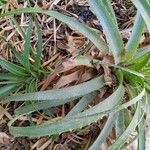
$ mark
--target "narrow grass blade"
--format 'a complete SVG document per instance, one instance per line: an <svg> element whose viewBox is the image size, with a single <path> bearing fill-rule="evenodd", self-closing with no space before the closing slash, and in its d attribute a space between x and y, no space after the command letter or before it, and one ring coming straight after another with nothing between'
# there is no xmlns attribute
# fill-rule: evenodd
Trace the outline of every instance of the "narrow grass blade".
<svg viewBox="0 0 150 150"><path fill-rule="evenodd" d="M16 48L11 42L6 40L5 38L0 36L0 40L1 39L5 42L7 43L7 47L12 51L16 58L20 63L21 64L23 65L23 62L21 54L18 52Z"/></svg>
<svg viewBox="0 0 150 150"><path fill-rule="evenodd" d="M42 35L39 24L36 18L34 16L34 20L35 24L38 37L37 46L36 54L35 59L35 65L34 65L37 70L39 69L41 65L40 60L41 62L41 57L43 49L42 45L43 47L43 42Z"/></svg>
<svg viewBox="0 0 150 150"><path fill-rule="evenodd" d="M144 75L143 74L138 72L124 67L118 67L120 66L117 67L116 65L115 67L120 69L131 74L135 75L139 77L144 78Z"/></svg>
<svg viewBox="0 0 150 150"><path fill-rule="evenodd" d="M24 31L15 18L12 16L11 19L13 22L19 33L22 37L24 39L26 39L26 35Z"/></svg>
<svg viewBox="0 0 150 150"><path fill-rule="evenodd" d="M48 100L63 99L67 99L82 96L84 95L100 89L100 88L104 86L105 83L104 82L103 75L101 76L91 80L78 85L73 86L60 89L50 90L37 92L33 93L29 93L20 95L12 96L8 98L7 99L7 100L12 101L20 101L37 100Z"/></svg>
<svg viewBox="0 0 150 150"><path fill-rule="evenodd" d="M131 71L132 70L139 72L144 68L145 68L148 63L149 63L150 57L150 53L148 53L144 55L139 58L132 61L133 64L128 67ZM146 73L146 71L141 73L144 73L142 74Z"/></svg>
<svg viewBox="0 0 150 150"><path fill-rule="evenodd" d="M150 3L146 0L131 0L132 2L140 13L141 13L141 17L142 16L149 31L150 33Z"/></svg>
<svg viewBox="0 0 150 150"><path fill-rule="evenodd" d="M105 34L106 36L107 42L109 43L109 47L114 57L116 65L117 64L121 61L121 60L120 56L124 49L123 41L122 40L117 26L109 12L108 13L107 6L106 8L104 1L106 0L89 0L89 2L90 6L96 15L102 26Z"/></svg>
<svg viewBox="0 0 150 150"><path fill-rule="evenodd" d="M0 58L0 66L4 69L5 69L11 73L18 76L23 76L27 75L25 69L24 68L10 62L6 60Z"/></svg>
<svg viewBox="0 0 150 150"><path fill-rule="evenodd" d="M4 13L5 14L0 14L0 17L9 16L13 14L26 13L42 13L48 15L57 19L65 23L69 26L75 29L81 33L94 43L97 48L103 52L104 52L108 51L108 49L107 45L100 37L97 33L84 24L79 22L76 20L70 17L66 16L61 13L54 11L50 11L42 10L42 9L38 7L33 7L35 8L23 8Z"/></svg>
<svg viewBox="0 0 150 150"><path fill-rule="evenodd" d="M6 73L0 73L0 81L8 80L9 81L17 81L21 80L22 82L22 79L12 74ZM24 78L24 80L25 80L25 79Z"/></svg>
<svg viewBox="0 0 150 150"><path fill-rule="evenodd" d="M23 29L18 23L16 19L13 17L11 17L12 20L14 24L17 28L19 33L22 37L25 41L27 38L27 37L24 30ZM22 58L23 56L18 53L18 51L13 49L13 52L18 60L23 66L24 64L24 60ZM32 49L31 44L30 45L30 49ZM31 19L31 18L30 17L30 19ZM29 50L29 49L28 48L28 50ZM31 52L32 54L32 51Z"/></svg>
<svg viewBox="0 0 150 150"><path fill-rule="evenodd" d="M31 42L30 44L32 33L33 22L30 16L29 25L29 26L27 30L27 34L25 39L24 50L23 55L24 67L28 70L26 71L30 71L30 61L29 63L30 51L31 49L30 48Z"/></svg>
<svg viewBox="0 0 150 150"><path fill-rule="evenodd" d="M150 47L142 47L144 48L139 48L134 58L135 59L136 59L140 58L146 54L150 53Z"/></svg>
<svg viewBox="0 0 150 150"><path fill-rule="evenodd" d="M11 85L6 85L2 87L0 87L0 98L4 98L4 97L9 95L10 93L14 92L17 87L17 85L15 84L9 84Z"/></svg>
<svg viewBox="0 0 150 150"><path fill-rule="evenodd" d="M29 84L26 84L26 93L33 92L37 91L37 84L36 79L33 78ZM31 113L27 115L28 119L29 119L30 125L31 125L35 124L33 123L32 114ZM27 101L26 100L25 105L32 104L32 101Z"/></svg>
<svg viewBox="0 0 150 150"><path fill-rule="evenodd" d="M16 58L22 66L24 65L23 62L22 55L17 51L15 47L12 47L11 49Z"/></svg>

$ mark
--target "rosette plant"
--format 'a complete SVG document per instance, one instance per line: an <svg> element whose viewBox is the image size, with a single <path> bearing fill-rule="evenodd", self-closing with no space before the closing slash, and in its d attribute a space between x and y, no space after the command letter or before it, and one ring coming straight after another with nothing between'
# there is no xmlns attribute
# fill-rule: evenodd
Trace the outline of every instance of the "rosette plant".
<svg viewBox="0 0 150 150"><path fill-rule="evenodd" d="M101 38L99 34L93 29L73 18L52 10L43 10L39 7L33 7L21 8L13 10L0 14L0 17L9 17L15 14L27 13L30 16L29 27L26 35L22 30L14 18L12 18L25 41L23 54L18 53L16 49L11 45L12 50L17 58L17 62L10 62L0 58L0 66L3 68L4 72L0 73L0 97L9 101L17 101L30 102L16 110L16 116L8 125L11 133L16 136L24 136L33 137L58 135L64 132L78 130L93 123L106 116L107 120L103 128L96 139L89 147L90 150L99 150L102 144L109 135L113 128L116 130L116 141L107 149L122 149L127 141L132 142L130 135L134 132L135 136L138 140L138 149L145 150L146 134L145 130L147 125L147 121L149 117L150 95L150 47L139 47L140 39L143 33L145 26L150 33L150 0L130 0L137 9L135 20L131 35L127 43L124 43L120 34L116 17L110 0L88 0L90 8L99 21L103 29L105 36L105 40ZM97 75L95 78L80 84L59 89L55 89L42 91L38 91L37 85L41 75L47 75L47 71L42 68L40 62L42 51L42 37L36 16L37 12L39 14L51 16L65 23L70 27L78 31L91 41L100 52L101 54L101 59L86 56L79 54L75 57L79 62L79 64L91 67L100 66L106 66L117 79L117 83L111 95L101 102L92 107L85 109L90 102L96 97L103 87L112 84L110 83L104 68L104 74ZM15 126L14 122L25 114L29 114L35 111L42 110L67 103L76 100L74 99L79 99L78 103L74 106L66 116L62 118L54 118L45 124L28 126ZM32 32L32 27L33 21L37 29L38 37L37 51L33 55L34 63L30 64L29 55L33 52L30 43L30 39ZM20 94L21 90L17 90L20 86L25 86L24 94Z"/></svg>

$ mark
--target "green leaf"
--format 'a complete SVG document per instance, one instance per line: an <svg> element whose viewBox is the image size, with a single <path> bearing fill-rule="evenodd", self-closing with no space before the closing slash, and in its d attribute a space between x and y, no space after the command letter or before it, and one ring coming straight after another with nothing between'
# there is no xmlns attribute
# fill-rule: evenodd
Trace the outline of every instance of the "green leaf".
<svg viewBox="0 0 150 150"><path fill-rule="evenodd" d="M42 35L39 24L36 18L34 17L35 24L37 32L38 38L37 45L37 49L35 59L35 65L36 69L39 69L41 65L40 63L41 59L41 57L43 49L43 42Z"/></svg>
<svg viewBox="0 0 150 150"><path fill-rule="evenodd" d="M27 38L27 37L22 27L18 24L17 20L13 17L11 17L11 18L13 22L17 28L19 33L22 37L25 41ZM20 63L21 64L24 66L24 60L22 58L23 56L21 54L20 55L18 51L13 48L13 50L12 48L13 52ZM32 49L31 44L30 45L30 49ZM31 53L33 53L32 50ZM30 17L30 19L31 19L31 18ZM29 49L28 48L28 50L29 50Z"/></svg>
<svg viewBox="0 0 150 150"><path fill-rule="evenodd" d="M97 48L103 52L109 51L108 50L108 48L106 44L100 37L97 33L84 24L79 22L76 20L70 17L66 16L61 13L55 11L51 11L43 10L42 9L38 7L33 7L35 8L24 8L13 10L9 12L3 13L5 14L0 14L0 17L8 16L13 14L26 13L40 13L48 15L57 19L60 21L64 22L65 23L69 26L75 29L81 33L94 43Z"/></svg>
<svg viewBox="0 0 150 150"><path fill-rule="evenodd" d="M12 84L16 84L20 82L18 81L2 81L1 83L0 81L0 86L5 85Z"/></svg>
<svg viewBox="0 0 150 150"><path fill-rule="evenodd" d="M144 74L138 72L130 69L126 67L118 66L120 65L115 65L111 63L103 62L98 62L101 64L107 64L112 67L122 70L123 72L131 74L139 77L144 78Z"/></svg>
<svg viewBox="0 0 150 150"><path fill-rule="evenodd" d="M143 20L141 15L139 11L138 11L136 15L136 16L134 24L132 31L132 33L127 43L125 48L128 52L127 57L126 54L124 59L127 61L131 59L132 59L136 52L140 42L140 39L142 35L144 28L145 25L144 20Z"/></svg>
<svg viewBox="0 0 150 150"><path fill-rule="evenodd" d="M116 127L115 125L116 133L117 138L118 137L124 132L125 128L125 119L123 118L125 118L124 114L124 110L120 110L122 111L118 112L118 118L116 120Z"/></svg>
<svg viewBox="0 0 150 150"><path fill-rule="evenodd" d="M26 35L24 47L23 56L24 67L28 70L26 71L30 71L30 61L29 63L30 52L31 48L30 50L30 44L31 46L30 42L32 34L32 32L33 22L31 18L30 18L29 22L29 26L27 31L27 35Z"/></svg>
<svg viewBox="0 0 150 150"><path fill-rule="evenodd" d="M35 80L34 78L30 80L32 81L28 84L26 84L26 93L30 92L34 92L37 91L37 85L36 78ZM27 115L28 119L29 119L30 125L33 125L32 114L28 114L30 115ZM27 101L26 100L25 105L32 104L32 101Z"/></svg>
<svg viewBox="0 0 150 150"><path fill-rule="evenodd" d="M135 104L141 100L145 95L145 89L144 89L140 92L142 93L140 93L135 97L131 100L125 103L120 106L119 106L116 107L117 110L117 107L120 109L118 110L121 110L129 107L130 106Z"/></svg>
<svg viewBox="0 0 150 150"><path fill-rule="evenodd" d="M21 81L23 80L23 79L19 77L9 73L0 73L0 80L3 80L1 81L5 80L14 81L19 81L17 80ZM24 78L24 80L25 80L25 79Z"/></svg>
<svg viewBox="0 0 150 150"><path fill-rule="evenodd" d="M122 99L124 95L125 90L124 89L123 85L121 84L120 84L116 91L106 99L104 100L100 103L94 106L90 109L85 110L81 115L80 113L80 118L83 114L83 117L85 114L85 117L88 113L88 115L92 115L97 113L101 113L101 112L110 110L121 103Z"/></svg>
<svg viewBox="0 0 150 150"><path fill-rule="evenodd" d="M60 89L51 90L43 91L32 93L30 93L19 95L14 96L7 98L7 100L12 101L20 101L37 100L48 100L65 99L73 98L77 97L82 96L84 95L100 89L100 88L104 86L104 81L103 76L101 76L81 84L73 86ZM89 88L86 88L87 87Z"/></svg>
<svg viewBox="0 0 150 150"><path fill-rule="evenodd" d="M52 121L52 122L41 125L25 127L16 127L12 126L12 124L15 120L19 118L21 116L19 116L15 118L10 122L9 123L9 129L10 133L16 136L24 136L33 137L44 136L49 135L47 136L60 134L67 131L71 131L77 129L78 129L90 124L91 123L98 120L98 119L103 117L105 115L103 114L96 114L94 115L93 115L81 117L77 116L79 117L72 116L65 118L67 119L58 120L55 122Z"/></svg>
<svg viewBox="0 0 150 150"><path fill-rule="evenodd" d="M141 47L143 48L139 48L134 58L135 59L139 59L146 54L150 53L150 47Z"/></svg>
<svg viewBox="0 0 150 150"><path fill-rule="evenodd" d="M133 70L123 67L117 66L113 66L124 71L125 72L129 73L138 77L144 78L144 75L143 74Z"/></svg>
<svg viewBox="0 0 150 150"><path fill-rule="evenodd" d="M20 63L21 64L23 65L23 62L21 54L17 51L16 47L9 41L6 40L5 37L0 36L0 39L3 39L1 40L7 43L7 46L10 50L11 48L11 50L15 56L16 58Z"/></svg>
<svg viewBox="0 0 150 150"><path fill-rule="evenodd" d="M98 120L99 119L111 112L116 112L125 108L126 108L131 105L136 103L138 101L143 97L144 91L130 101L122 105L115 106L118 104L119 104L124 94L124 88L121 84L115 92L105 100L103 101L99 104L82 112L72 116L73 115L66 117L66 118L55 121L55 123L52 119L51 121L46 123L46 124L28 127L16 127L11 125L15 122L13 121L15 121L21 117L22 116L19 116L13 119L9 124L9 129L11 133L17 136L26 136L33 137L49 135L60 134L63 132L78 129L90 124L91 123Z"/></svg>
<svg viewBox="0 0 150 150"><path fill-rule="evenodd" d="M18 76L26 76L27 75L25 69L24 68L17 65L8 61L1 58L0 59L0 66L4 69L5 69L11 73Z"/></svg>
<svg viewBox="0 0 150 150"><path fill-rule="evenodd" d="M11 19L16 27L19 33L22 37L22 38L26 39L26 35L24 31L15 18L12 16Z"/></svg>
<svg viewBox="0 0 150 150"><path fill-rule="evenodd" d="M139 123L138 128L138 134L139 132L138 141L138 149L141 150L145 150L146 139L145 126L144 119L141 119L143 120ZM141 111L141 113L142 113L142 112ZM140 115L141 115L141 114L140 113Z"/></svg>
<svg viewBox="0 0 150 150"><path fill-rule="evenodd" d="M37 83L36 79L33 78L28 86L28 91L26 92L33 92L37 91Z"/></svg>
<svg viewBox="0 0 150 150"><path fill-rule="evenodd" d="M4 7L5 5L5 1L1 0L0 3L0 9Z"/></svg>
<svg viewBox="0 0 150 150"><path fill-rule="evenodd" d="M91 57L79 55L78 57L77 55L76 59L75 57L76 63L78 66L82 66L93 67L92 63L91 63L93 58Z"/></svg>
<svg viewBox="0 0 150 150"><path fill-rule="evenodd" d="M131 85L135 88L139 88L137 87L142 86L143 88L144 84L144 78L141 78L137 76L131 74L125 73L124 74L126 81L130 83L130 85Z"/></svg>
<svg viewBox="0 0 150 150"><path fill-rule="evenodd" d="M16 49L17 48L13 47L11 49L16 58L19 62L22 66L23 65L23 61L22 56Z"/></svg>
<svg viewBox="0 0 150 150"><path fill-rule="evenodd" d="M84 110L91 101L95 98L97 93L95 92L91 93L90 93L86 95L82 98L79 100L79 101L71 110L67 115L68 116L74 115Z"/></svg>
<svg viewBox="0 0 150 150"><path fill-rule="evenodd" d="M140 72L143 68L145 68L148 63L149 63L150 57L150 53L149 53L147 54L146 54L137 59L136 59L132 61L133 65L131 65L128 67L131 71L132 70ZM142 72L143 74L146 72Z"/></svg>
<svg viewBox="0 0 150 150"><path fill-rule="evenodd" d="M117 24L117 18L116 18L114 10L111 3L111 0L105 0L103 1L107 9L107 10L110 14L112 18L116 24L117 26L118 22Z"/></svg>
<svg viewBox="0 0 150 150"><path fill-rule="evenodd" d="M141 17L142 16L149 31L150 33L150 3L146 0L131 0L132 2L140 13L141 13Z"/></svg>
<svg viewBox="0 0 150 150"><path fill-rule="evenodd" d="M57 99L45 101L44 100L44 104L42 101L34 103L27 105L26 105L15 110L15 113L16 115L20 115L29 113L40 110L49 109L47 108L58 106L64 104L68 102L74 101L74 100L78 98L71 98L69 99Z"/></svg>
<svg viewBox="0 0 150 150"><path fill-rule="evenodd" d="M128 137L133 131L134 133L134 131L142 117L143 117L143 113L140 119L139 118L139 114L141 109L139 104L139 102L135 113L133 118L131 122L127 128L124 132L117 140L113 145L108 148L108 150L113 150L120 149L123 145Z"/></svg>
<svg viewBox="0 0 150 150"><path fill-rule="evenodd" d="M19 118L20 116L17 117L9 123L9 128L11 133L17 136L33 136L31 137L38 136L43 136L48 135L59 134L63 132L81 128L97 120L107 114L106 111L113 108L118 103L119 103L122 98L124 94L124 89L122 85L122 83L115 92L109 97L105 100L99 104L85 111L72 116L67 116L66 118L59 120L55 122L46 123L46 124L29 127L16 127L12 126L12 124L15 120Z"/></svg>
<svg viewBox="0 0 150 150"><path fill-rule="evenodd" d="M102 130L97 138L89 149L90 150L99 150L101 146L101 144L105 141L107 137L110 133L111 132L114 125L115 121L117 118L117 113L111 113L108 119L107 120L107 121L104 126Z"/></svg>
<svg viewBox="0 0 150 150"><path fill-rule="evenodd" d="M29 113L40 110L45 109L52 107L53 107L64 104L68 102L73 101L78 98L73 98L75 99L63 99L59 100L61 99L56 100L46 101L44 103L42 102L33 103L19 108L16 110L15 109L15 114L18 115L26 114ZM84 109L88 103L93 99L91 98L95 96L95 92L93 93L88 94L84 96L83 96L73 109L70 111L68 115L71 115L80 110L82 109L80 108Z"/></svg>
<svg viewBox="0 0 150 150"><path fill-rule="evenodd" d="M89 0L89 2L90 6L96 15L102 26L105 34L106 36L107 42L109 43L109 47L113 55L115 60L115 64L118 64L121 60L120 55L121 57L121 52L123 52L124 48L123 42L120 35L118 28L114 20L111 15L107 9L107 6L105 6L104 0Z"/></svg>
<svg viewBox="0 0 150 150"><path fill-rule="evenodd" d="M6 85L2 87L0 87L0 98L4 98L4 97L9 95L10 93L14 92L17 87L17 85L15 84L9 84L11 85Z"/></svg>

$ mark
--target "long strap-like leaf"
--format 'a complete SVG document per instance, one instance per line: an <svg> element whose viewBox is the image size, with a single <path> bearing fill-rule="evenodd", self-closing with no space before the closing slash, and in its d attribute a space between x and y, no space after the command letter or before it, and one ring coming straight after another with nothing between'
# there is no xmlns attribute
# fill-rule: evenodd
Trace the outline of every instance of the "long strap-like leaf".
<svg viewBox="0 0 150 150"><path fill-rule="evenodd" d="M42 91L33 93L29 93L25 94L12 96L8 98L7 99L7 100L12 101L20 101L37 100L55 100L60 99L58 100L73 98L82 96L97 90L104 86L105 83L104 82L103 75L101 76L91 80L78 85L73 86L60 89L56 89L52 90Z"/></svg>
<svg viewBox="0 0 150 150"><path fill-rule="evenodd" d="M114 125L115 121L117 117L117 113L111 113L106 123L105 124L105 125L97 138L89 149L90 150L99 150L101 146L101 144L105 141L107 137L110 133Z"/></svg>
<svg viewBox="0 0 150 150"><path fill-rule="evenodd" d="M0 17L8 16L13 14L28 13L40 13L48 15L57 19L65 23L71 27L75 29L80 32L94 43L97 48L103 52L109 51L108 50L108 48L106 44L100 37L100 35L99 35L94 31L84 24L79 22L76 20L61 13L55 11L51 11L50 9L50 11L42 10L42 9L38 7L33 7L35 8L25 8L17 9L9 12L3 13L5 14L0 14Z"/></svg>
<svg viewBox="0 0 150 150"><path fill-rule="evenodd" d="M16 90L18 86L17 84L9 84L7 85L6 85L2 87L0 87L0 99L5 97Z"/></svg>
<svg viewBox="0 0 150 150"><path fill-rule="evenodd" d="M141 17L142 16L149 31L150 33L150 2L147 1L149 0L131 0L132 2L140 13L141 13Z"/></svg>
<svg viewBox="0 0 150 150"><path fill-rule="evenodd" d="M76 115L67 116L67 117L58 121L37 126L27 127L13 127L12 124L18 117L14 118L9 124L11 133L18 136L41 136L48 135L59 134L63 132L71 130L78 129L90 124L91 123L98 120L100 118L107 114L106 110L112 109L114 105L118 103L123 96L124 94L124 89L122 85L120 85L118 89L108 98L106 99L106 103L103 104L96 107L90 108L86 111L79 113ZM112 101L113 103L110 102Z"/></svg>
<svg viewBox="0 0 150 150"><path fill-rule="evenodd" d="M27 74L26 75L26 70L22 67L19 66L4 59L1 59L0 57L0 66L4 69L5 69L11 73L18 76L26 76Z"/></svg>
<svg viewBox="0 0 150 150"><path fill-rule="evenodd" d="M74 115L78 113L83 111L92 100L96 97L97 93L98 92L92 92L94 93L90 93L84 96L71 110L67 115L68 116Z"/></svg>
<svg viewBox="0 0 150 150"><path fill-rule="evenodd" d="M30 50L31 45L30 47L31 42L30 44L31 40L32 33L33 21L31 17L30 16L29 25L29 26L27 30L27 34L25 40L24 48L23 55L23 61L24 67L28 70L26 71L30 71L30 64L29 60L30 52L31 48Z"/></svg>
<svg viewBox="0 0 150 150"><path fill-rule="evenodd" d="M131 105L134 104L142 98L144 93L144 89L140 95L136 97L132 100L122 105L118 105L115 109L114 104L116 104L117 106L118 101L119 103L124 94L124 88L121 84L118 89L109 97L106 99L106 103L104 104L101 103L100 105L90 108L87 110L83 112L76 114L78 115L69 116L63 119L53 122L47 123L42 125L27 127L16 127L12 126L13 122L19 118L21 117L19 116L17 117L12 120L9 124L9 128L11 133L17 136L28 136L32 137L43 136L47 135L60 134L66 131L78 129L90 124L91 123L103 117L103 116L108 114L108 113L113 111L116 112L122 109L126 108ZM113 101L113 105L112 103Z"/></svg>
<svg viewBox="0 0 150 150"><path fill-rule="evenodd" d="M39 102L31 104L18 108L15 112L16 115L20 115L29 113L40 110L49 108L64 104L68 102L74 101L74 100L78 98L71 98L69 99L61 99L46 101L43 103L44 102ZM75 112L77 112L77 109L80 109L78 108L81 107L85 108L83 106L83 105L85 106L88 102L92 100L92 97L96 96L95 95L95 91L94 93L90 93L82 97L79 102L78 101L77 107L73 108L71 111L68 115L70 115ZM81 104L79 107L78 106L80 104Z"/></svg>
<svg viewBox="0 0 150 150"><path fill-rule="evenodd" d="M107 7L104 2L106 0L89 0L89 3L93 12L95 13L102 26L107 39L108 44L109 42L109 47L115 59L115 63L118 64L121 60L120 55L121 57L121 53L124 49L123 41L122 40L116 23L112 17L112 16L109 12L110 8L108 11L107 8Z"/></svg>
<svg viewBox="0 0 150 150"><path fill-rule="evenodd" d="M140 59L140 57L144 56L146 54L150 53L150 46L147 47L139 48L134 58L135 59Z"/></svg>
<svg viewBox="0 0 150 150"><path fill-rule="evenodd" d="M113 150L120 149L123 145L128 137L135 129L138 124L141 120L142 117L143 119L143 113L140 117L139 119L139 115L141 111L140 104L139 102L135 113L133 118L131 122L127 128L124 132L112 146L110 146L108 150Z"/></svg>
<svg viewBox="0 0 150 150"><path fill-rule="evenodd" d="M138 11L135 19L134 26L133 25L132 33L127 43L125 48L128 52L127 56L124 56L127 58L123 58L126 60L131 59L135 54L139 45L140 39L144 29L144 25L145 25L144 21L139 11Z"/></svg>

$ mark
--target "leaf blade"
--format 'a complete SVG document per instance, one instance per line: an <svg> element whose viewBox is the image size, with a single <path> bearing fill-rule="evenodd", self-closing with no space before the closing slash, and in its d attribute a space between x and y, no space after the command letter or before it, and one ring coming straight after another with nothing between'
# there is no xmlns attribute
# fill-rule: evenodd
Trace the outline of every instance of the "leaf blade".
<svg viewBox="0 0 150 150"><path fill-rule="evenodd" d="M136 15L136 17L132 31L131 35L125 47L125 48L128 52L127 56L124 57L127 57L122 59L125 59L126 61L132 59L133 57L136 53L138 46L140 42L140 39L142 35L144 28L145 24L143 19L139 11L138 11Z"/></svg>
<svg viewBox="0 0 150 150"><path fill-rule="evenodd" d="M131 0L132 2L140 13L141 13L141 17L142 16L149 31L150 33L150 3L146 0Z"/></svg>
<svg viewBox="0 0 150 150"><path fill-rule="evenodd" d="M31 48L30 50L30 40L32 35L32 31L33 23L32 19L30 16L29 25L27 30L27 34L25 38L25 42L24 46L23 57L24 67L28 70L26 71L30 71L30 61L29 63L30 52Z"/></svg>
<svg viewBox="0 0 150 150"><path fill-rule="evenodd" d="M108 51L108 47L107 45L100 37L96 32L92 30L84 24L79 22L74 19L73 19L70 17L64 15L58 12L50 10L51 11L42 10L42 9L38 7L33 7L35 8L23 8L19 9L4 13L5 14L0 14L0 17L8 16L13 14L26 13L40 13L45 14L49 16L51 16L65 23L71 27L82 33L83 35L93 42L98 49L102 52L104 52Z"/></svg>
<svg viewBox="0 0 150 150"><path fill-rule="evenodd" d="M102 26L105 34L106 36L107 42L109 43L109 47L114 57L115 61L116 65L117 64L121 61L121 56L120 58L122 51L123 53L124 47L124 45L122 40L117 26L115 22L114 21L114 20L109 13L106 6L105 5L104 1L102 0L89 0L89 2L90 6L96 15Z"/></svg>
<svg viewBox="0 0 150 150"><path fill-rule="evenodd" d="M18 76L23 76L27 75L25 69L24 68L19 66L4 59L0 58L0 66L4 69L5 69L11 73Z"/></svg>
<svg viewBox="0 0 150 150"><path fill-rule="evenodd" d="M105 83L104 82L103 75L101 76L91 80L78 85L73 86L60 89L52 90L42 91L33 93L21 94L23 95L14 96L7 98L7 100L14 101L20 101L37 100L48 100L63 99L76 98L74 97L82 96L89 93L97 90L104 86ZM88 89L85 88L88 87Z"/></svg>

